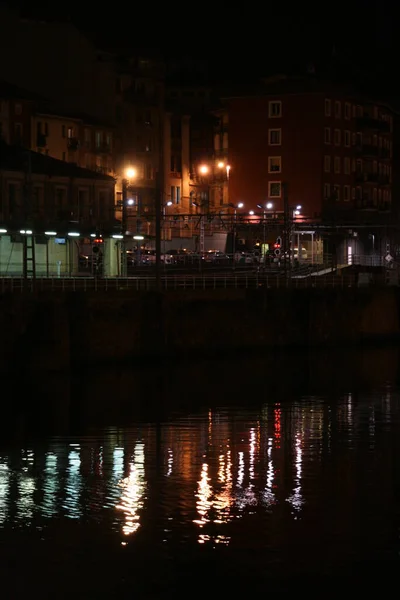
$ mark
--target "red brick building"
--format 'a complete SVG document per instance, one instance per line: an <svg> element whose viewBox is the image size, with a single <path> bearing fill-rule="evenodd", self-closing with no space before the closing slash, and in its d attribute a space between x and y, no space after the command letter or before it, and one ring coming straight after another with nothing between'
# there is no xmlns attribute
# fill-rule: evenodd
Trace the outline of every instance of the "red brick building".
<svg viewBox="0 0 400 600"><path fill-rule="evenodd" d="M229 162L231 167L229 183L229 201L235 204L243 202L246 210L257 210L257 205L271 202L277 211L283 210L283 184L287 185L290 206L302 205L302 215L318 219L325 210L364 210L380 212L390 210L392 194L392 148L393 116L390 107L356 95L353 91L320 83L312 79L302 80L283 80L266 83L263 90L253 94L227 98L227 108L229 119Z"/></svg>

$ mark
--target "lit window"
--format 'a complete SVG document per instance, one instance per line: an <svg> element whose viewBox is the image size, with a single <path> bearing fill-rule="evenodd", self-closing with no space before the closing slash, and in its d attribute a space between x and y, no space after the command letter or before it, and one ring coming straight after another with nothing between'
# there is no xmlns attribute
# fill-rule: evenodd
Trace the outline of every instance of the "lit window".
<svg viewBox="0 0 400 600"><path fill-rule="evenodd" d="M277 157L269 157L268 160L268 172L271 173L280 173L281 171L281 157L279 156Z"/></svg>
<svg viewBox="0 0 400 600"><path fill-rule="evenodd" d="M269 145L281 145L281 129L269 129L268 131L268 135Z"/></svg>
<svg viewBox="0 0 400 600"><path fill-rule="evenodd" d="M270 101L269 104L269 117L272 118L278 118L282 116L282 105L281 101Z"/></svg>
<svg viewBox="0 0 400 600"><path fill-rule="evenodd" d="M269 182L269 187L268 191L270 199L271 198L280 198L281 196L281 182Z"/></svg>

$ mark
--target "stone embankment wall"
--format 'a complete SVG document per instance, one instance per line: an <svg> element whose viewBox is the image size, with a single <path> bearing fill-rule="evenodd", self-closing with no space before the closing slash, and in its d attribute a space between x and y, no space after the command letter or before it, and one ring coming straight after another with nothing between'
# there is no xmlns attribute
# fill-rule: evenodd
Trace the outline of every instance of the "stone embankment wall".
<svg viewBox="0 0 400 600"><path fill-rule="evenodd" d="M160 294L125 291L96 293L5 294L0 296L1 356L1 370L18 372L28 370L58 371L93 364L128 361L140 358L151 360L157 357L196 359L203 356L301 346L357 344L367 340L390 340L400 336L399 316L400 294L396 288L284 290L183 291Z"/></svg>

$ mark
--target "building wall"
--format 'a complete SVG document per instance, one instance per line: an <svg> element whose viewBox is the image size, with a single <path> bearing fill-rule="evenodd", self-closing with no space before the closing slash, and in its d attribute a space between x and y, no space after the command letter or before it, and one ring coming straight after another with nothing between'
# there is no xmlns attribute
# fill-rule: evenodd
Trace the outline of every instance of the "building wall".
<svg viewBox="0 0 400 600"><path fill-rule="evenodd" d="M100 61L98 52L92 43L70 23L34 21L20 18L17 13L0 6L0 36L3 46L8 50L0 55L0 78L37 93L41 98L45 98L66 109L91 114L97 118L112 121L114 117L115 78L109 63L104 60Z"/></svg>
<svg viewBox="0 0 400 600"><path fill-rule="evenodd" d="M2 98L0 92L0 137L6 142L10 144L21 144L29 147L31 135L31 102L21 99L11 99L7 97Z"/></svg>
<svg viewBox="0 0 400 600"><path fill-rule="evenodd" d="M60 177L48 175L32 174L30 178L30 199L24 193L27 177L27 173L16 171L0 171L0 218L2 223L15 224L17 228L26 226L27 219L36 222L43 227L47 224L61 223L76 220L89 225L108 226L114 218L114 181L94 179Z"/></svg>
<svg viewBox="0 0 400 600"><path fill-rule="evenodd" d="M392 125L390 109L341 94L334 90L313 93L292 93L230 99L229 104L229 160L231 167L229 183L229 198L235 204L243 202L245 206L243 210L257 210L257 204L273 203L275 210L283 210L282 184L287 184L289 203L293 207L302 205L302 214L311 218L319 217L327 207L334 210L357 209L389 210L391 200L391 163Z"/></svg>

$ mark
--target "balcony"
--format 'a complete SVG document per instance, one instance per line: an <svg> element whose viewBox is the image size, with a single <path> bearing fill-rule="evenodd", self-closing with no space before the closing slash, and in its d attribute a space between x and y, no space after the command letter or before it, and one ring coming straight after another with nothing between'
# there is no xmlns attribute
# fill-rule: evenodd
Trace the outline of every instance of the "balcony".
<svg viewBox="0 0 400 600"><path fill-rule="evenodd" d="M375 203L372 198L362 197L364 198L357 198L355 201L355 205L357 209L364 210L378 210L378 206L375 200Z"/></svg>
<svg viewBox="0 0 400 600"><path fill-rule="evenodd" d="M366 157L378 157L379 155L379 147L371 144L360 144L356 146L356 150L357 154L362 155Z"/></svg>
<svg viewBox="0 0 400 600"><path fill-rule="evenodd" d="M95 152L101 154L110 154L111 152L111 145L106 143L103 143L96 145Z"/></svg>
<svg viewBox="0 0 400 600"><path fill-rule="evenodd" d="M75 137L69 137L67 141L67 144L68 150L73 151L73 152L78 150L79 146L79 139Z"/></svg>
<svg viewBox="0 0 400 600"><path fill-rule="evenodd" d="M357 127L361 130L370 130L390 133L390 126L388 122L382 119L377 118L373 118L367 115L357 118L356 121Z"/></svg>
<svg viewBox="0 0 400 600"><path fill-rule="evenodd" d="M42 148L46 147L47 143L47 136L44 134L40 132L38 132L36 138L36 145L38 148Z"/></svg>

